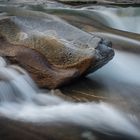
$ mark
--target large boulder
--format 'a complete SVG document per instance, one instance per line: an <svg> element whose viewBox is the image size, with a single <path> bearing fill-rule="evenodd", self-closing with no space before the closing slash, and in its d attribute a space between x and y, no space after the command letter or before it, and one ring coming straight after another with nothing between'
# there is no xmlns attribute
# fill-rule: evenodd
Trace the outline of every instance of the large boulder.
<svg viewBox="0 0 140 140"><path fill-rule="evenodd" d="M104 65L110 60L114 57L114 52L111 47L111 43L104 40L98 37L96 37L77 28L53 16L45 14L36 14L36 12L25 11L20 9L18 13L16 9L16 12L11 16L1 18L0 23L0 35L1 33L0 41L1 45L0 46L0 55L5 57L12 63L20 65L30 73L32 77L36 82L41 87L55 88L67 83L83 75L93 72Z"/></svg>

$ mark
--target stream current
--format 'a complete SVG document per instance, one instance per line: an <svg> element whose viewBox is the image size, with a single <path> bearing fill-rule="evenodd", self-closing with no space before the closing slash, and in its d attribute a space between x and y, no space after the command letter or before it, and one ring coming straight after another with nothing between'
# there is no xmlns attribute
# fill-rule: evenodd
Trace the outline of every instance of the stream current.
<svg viewBox="0 0 140 140"><path fill-rule="evenodd" d="M89 102L81 102L77 103L72 101L67 101L60 97L50 94L54 91L45 91L37 87L37 86L25 70L18 66L12 65L6 62L4 58L0 57L0 116L12 120L21 122L38 124L40 125L50 123L58 123L63 124L68 123L80 126L87 129L91 131L95 131L102 134L109 135L118 135L124 139L140 139L140 111L139 106L140 94L139 96L140 88L140 72L139 74L140 68L139 64L140 60L140 56L137 54L116 50L115 56L113 60L108 64L101 69L94 73L89 75L88 77L91 83L98 83L99 85L104 87L102 91L103 95L107 95L111 98L119 98L122 100L120 104L120 102L111 102L104 100L95 101ZM117 9L113 10L112 14L110 11L112 9L107 9L103 12L94 9L94 10L90 7L84 7L79 10L90 10L86 12L92 11L94 13L100 14L100 18L101 17L107 16L110 22L103 22L106 26L117 29L132 32L138 35L140 31L139 27L137 23L140 19L139 12L139 8ZM94 137L89 136L85 139L92 140L97 139ZM35 6L28 5L27 8L35 10L34 9ZM139 40L136 40L136 45L139 46ZM126 105L121 105L123 101ZM132 22L128 22L130 19ZM119 43L117 40L117 46ZM26 7L25 5L22 7ZM132 25L136 24L135 26Z"/></svg>

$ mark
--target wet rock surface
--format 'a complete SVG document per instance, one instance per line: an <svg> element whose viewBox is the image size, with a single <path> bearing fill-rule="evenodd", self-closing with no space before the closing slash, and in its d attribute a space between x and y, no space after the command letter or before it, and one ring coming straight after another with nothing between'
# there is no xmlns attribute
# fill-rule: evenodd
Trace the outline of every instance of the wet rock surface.
<svg viewBox="0 0 140 140"><path fill-rule="evenodd" d="M17 64L21 66L25 69L31 74L33 78L40 87L55 88L63 85L64 84L69 83L73 80L81 76L95 71L104 65L113 58L114 54L114 50L110 47L110 43L105 42L104 40L98 37L94 36L66 23L49 15L45 20L41 18L38 23L38 18L29 14L31 16L30 18L22 16L12 17L1 19L0 24L1 42L2 44L0 52L2 56L6 57L11 63ZM62 27L64 31L61 30Z"/></svg>

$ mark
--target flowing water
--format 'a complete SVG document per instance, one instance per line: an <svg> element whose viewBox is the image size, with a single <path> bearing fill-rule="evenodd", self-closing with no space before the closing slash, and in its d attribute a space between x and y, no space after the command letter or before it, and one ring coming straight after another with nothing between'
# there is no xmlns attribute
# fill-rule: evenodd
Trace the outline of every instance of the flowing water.
<svg viewBox="0 0 140 140"><path fill-rule="evenodd" d="M66 86L61 90L68 96L74 98L76 97L84 99L86 95L90 98L94 98L89 101L81 102L68 101L51 93L55 91L46 91L39 89L32 79L30 77L27 72L18 66L12 65L6 62L4 58L0 57L0 117L17 122L18 122L17 126L21 123L27 123L38 124L42 126L50 124L58 123L65 126L68 124L72 124L77 126L83 128L86 133L82 134L82 138L89 140L114 139L140 139L140 90L140 64L139 66L140 58L139 53L137 54L130 52L132 51L127 52L127 46L123 51L115 50L115 56L112 61L101 69L94 73L89 75L86 80L81 81L77 81L75 85ZM131 46L132 50L136 47L138 51L140 46L138 37L140 32L139 24L140 18L139 12L140 8L115 8L97 7L97 8L89 6L78 9L76 7L76 11L86 11L89 17L93 11L96 15L97 21L102 23L106 26L117 29L135 33L137 39L131 38L126 39L126 36L123 37L109 34L109 38L105 33L102 33L103 36L108 38L115 42L112 36L117 40L115 45L121 45L123 49L126 44ZM22 5L22 7L47 12L51 11L46 9L46 5ZM48 1L48 7L53 9L56 3ZM96 137L89 132L93 132L100 133ZM71 9L74 11L75 7L73 10L70 6L68 8L62 10L67 11ZM60 3L60 14L64 5ZM5 123L6 128L9 129L8 123ZM107 135L107 138L100 136L102 135ZM0 137L4 138L4 137L0 132ZM75 140L75 136L73 135L72 139ZM86 94L83 96L79 93ZM78 94L73 91L79 92ZM98 14L100 18L97 18ZM14 124L12 128L14 130ZM66 135L64 132L62 135ZM130 34L130 36L134 34Z"/></svg>
<svg viewBox="0 0 140 140"><path fill-rule="evenodd" d="M122 8L109 8L101 7L97 9L90 7L86 7L85 9L85 7L82 9L88 10L94 13L94 12L99 15L98 20L102 21L103 20L105 25L110 27L113 28L125 31L136 33L140 33L140 28L138 23L140 22L140 17L139 12L140 14L140 9L139 7L135 8L134 7Z"/></svg>
<svg viewBox="0 0 140 140"><path fill-rule="evenodd" d="M4 59L1 56L0 61L0 75L1 79L0 86L0 111L1 115L10 119L19 120L24 122L43 123L51 122L72 123L102 133L111 133L109 134L117 133L121 135L128 135L129 137L133 137L140 138L139 129L136 125L140 120L136 117L129 117L134 114L125 114L124 112L120 111L111 105L107 103L103 102L97 103L93 102L87 103L77 103L65 101L57 96L46 94L41 93L41 89L40 91L35 84L26 72L22 69L17 66L7 65ZM129 67L122 67L123 61L128 60L130 55L123 53L118 53L116 57L120 59L120 61L115 60L112 62L113 68L117 71L110 70L110 66L106 69L104 71L105 74L99 76L105 77L105 75L112 71L112 73L108 75L115 78L117 77L119 81L120 80L124 80L129 81L136 84L137 82L139 85L139 78L134 79L131 75L126 80L126 76L120 74L124 74ZM131 67L135 67L135 60L139 61L140 58L136 56L132 56L132 59L129 65ZM133 69L135 70L134 76L138 77L138 73L139 65L137 70L137 68ZM127 72L131 72L131 70Z"/></svg>

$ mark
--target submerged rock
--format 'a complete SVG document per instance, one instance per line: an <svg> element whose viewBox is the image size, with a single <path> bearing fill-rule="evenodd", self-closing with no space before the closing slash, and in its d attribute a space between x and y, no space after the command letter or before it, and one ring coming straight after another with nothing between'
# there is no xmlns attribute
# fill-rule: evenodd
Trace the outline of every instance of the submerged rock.
<svg viewBox="0 0 140 140"><path fill-rule="evenodd" d="M0 49L0 55L5 57L12 63L20 65L24 68L30 73L32 77L40 87L56 88L57 87L67 83L74 79L86 74L90 73L96 70L101 67L114 57L114 52L111 47L111 43L98 37L96 37L77 28L56 17L50 15L28 11L21 10L17 9L15 10L13 9L6 12L9 13L13 16L2 17L0 21L0 40L1 44Z"/></svg>

